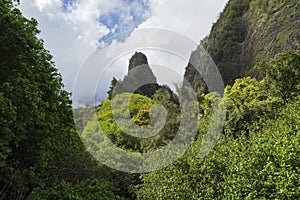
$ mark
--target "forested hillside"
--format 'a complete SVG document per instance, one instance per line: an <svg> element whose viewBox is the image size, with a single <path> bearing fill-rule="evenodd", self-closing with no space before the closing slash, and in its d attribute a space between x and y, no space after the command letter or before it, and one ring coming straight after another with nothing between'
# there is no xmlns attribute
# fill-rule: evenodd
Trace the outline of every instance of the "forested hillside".
<svg viewBox="0 0 300 200"><path fill-rule="evenodd" d="M199 134L198 139L194 141L189 151L173 164L163 169L142 176L143 184L137 186L138 199L185 199L300 199L300 193L300 173L299 169L300 163L300 125L300 80L300 51L279 54L264 66L264 77L261 81L248 77L235 80L235 84L226 87L224 97L211 93L204 95L200 105L202 112L200 119ZM207 132L209 122L212 109L210 105L213 100L221 104L227 103L227 115L222 137L211 152L204 158L200 157L204 138Z"/></svg>
<svg viewBox="0 0 300 200"><path fill-rule="evenodd" d="M178 98L169 87L157 84L156 78L147 62L147 58L142 52L136 52L131 58L129 62L127 75L121 80L117 80L113 78L108 94L108 98L96 107L96 115L103 133L117 146L125 150L135 151L140 153L150 151L167 144L175 136L180 122L179 118L180 111ZM83 140L89 143L100 143L105 141L98 141L100 137L101 133L97 132L98 126L98 122L96 123L90 119L81 127ZM159 131L154 137L150 137L146 139L138 138L128 134L125 130L133 129L136 124L141 127L149 125L148 130L151 131L158 129ZM165 127L156 127L157 123L151 122L151 115L155 115L155 110L160 108L154 108L157 104L165 107L167 114ZM89 108L83 109L75 109L75 112L79 112L84 113L84 109L88 113ZM80 121L82 115L78 115L78 121ZM114 121L118 119L122 120L118 123ZM140 133L146 135L146 131Z"/></svg>
<svg viewBox="0 0 300 200"><path fill-rule="evenodd" d="M299 32L300 26L300 1L286 0L248 0L244 1L236 0L230 0L214 25L209 36L202 40L202 44L212 57L220 71L226 86L223 98L215 93L208 93L201 76L191 64L186 67L185 77L197 92L200 103L201 115L200 114L198 136L187 153L173 164L163 169L142 176L143 184L136 186L138 199L281 199L300 199L299 169L300 151L299 145L300 117L299 97L300 93L300 36ZM227 107L226 121L221 139L210 153L204 159L200 156L211 115L213 111L210 104L216 101L221 105L225 103Z"/></svg>
<svg viewBox="0 0 300 200"><path fill-rule="evenodd" d="M226 85L224 93L208 92L202 79L191 64L187 66L185 76L197 93L196 103L188 104L181 98L182 94L193 100L189 95L192 91L182 85L177 87L176 94L167 86L158 84L147 58L142 52L136 52L124 66L128 66L128 72L123 79L118 80L112 77L111 85L107 92L108 97L97 106L85 108L72 108L69 93L64 90L61 76L56 68L50 53L38 37L37 20L25 18L15 5L16 1L0 0L0 186L0 199L46 199L87 200L104 199L235 199L300 199L300 31L299 0L229 0L218 21L213 25L210 35L203 39L202 43L218 66ZM187 152L174 162L160 169L145 173L129 173L105 166L96 159L104 151L110 151L103 148L110 141L110 146L146 159L150 154L171 144L176 147L171 150L180 150L182 142L188 147ZM212 134L209 141L217 140L215 146L202 157L208 132L215 133L221 128L220 138L215 139ZM160 153L152 163L142 163L147 170L165 158ZM187 132L184 136L174 142L178 131ZM136 164L127 159L126 165L130 166ZM196 137L190 136L196 125ZM139 131L130 134L133 126ZM212 114L225 112L224 116ZM184 119L195 119L196 123ZM224 119L224 126L218 123ZM183 112L188 107L189 113ZM167 157L174 152L167 152ZM212 129L209 124L215 125Z"/></svg>
<svg viewBox="0 0 300 200"><path fill-rule="evenodd" d="M68 92L64 91L61 77L54 65L51 54L43 47L43 41L38 38L37 20L24 18L19 10L13 6L12 1L0 0L0 64L1 68L0 79L0 193L0 199L119 199L118 195L128 196L128 186L131 180L128 175L105 167L96 162L83 146L74 126L71 104Z"/></svg>
<svg viewBox="0 0 300 200"><path fill-rule="evenodd" d="M257 62L264 60L268 60L272 58L278 53L285 51L300 49L300 38L299 34L300 24L300 3L296 0L230 0L216 22L213 26L209 36L203 39L201 43L211 56L219 69L225 83L232 85L236 78L240 78L245 76L249 76L261 78L259 69L254 68ZM190 65L186 67L185 78L194 86L194 90L203 87L201 83L201 76L195 70L193 66Z"/></svg>

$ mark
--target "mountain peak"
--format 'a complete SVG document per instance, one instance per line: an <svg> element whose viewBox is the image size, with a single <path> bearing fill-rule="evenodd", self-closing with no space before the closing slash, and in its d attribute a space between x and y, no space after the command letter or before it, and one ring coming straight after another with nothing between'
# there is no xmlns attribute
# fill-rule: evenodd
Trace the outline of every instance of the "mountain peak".
<svg viewBox="0 0 300 200"><path fill-rule="evenodd" d="M118 80L120 81L113 80L112 83L110 90L109 89L108 94L110 94L111 98L118 94L122 93L127 92L144 95L144 96L151 97L155 94L156 91L159 87L155 76L148 64L147 58L146 55L140 52L135 52L135 53L131 58L129 62L128 71L127 75L122 79L124 80ZM114 90L114 94L112 94L112 90Z"/></svg>
<svg viewBox="0 0 300 200"><path fill-rule="evenodd" d="M146 55L140 52L135 52L135 53L131 58L129 62L129 64L128 71L129 71L137 67L138 66L144 65L148 65L148 61Z"/></svg>

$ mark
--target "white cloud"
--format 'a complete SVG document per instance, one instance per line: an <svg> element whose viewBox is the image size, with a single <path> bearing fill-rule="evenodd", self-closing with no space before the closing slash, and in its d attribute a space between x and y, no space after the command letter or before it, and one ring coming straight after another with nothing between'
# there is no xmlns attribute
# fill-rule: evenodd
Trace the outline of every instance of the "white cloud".
<svg viewBox="0 0 300 200"><path fill-rule="evenodd" d="M62 2L59 0L35 0L34 3L35 7L36 5L38 9L42 12L45 10L43 9L47 9L52 8L54 10L55 8L58 9L62 6Z"/></svg>
<svg viewBox="0 0 300 200"><path fill-rule="evenodd" d="M150 2L152 17L147 20L140 26L141 28L150 27L159 27L176 31L189 37L198 42L209 33L212 23L217 20L218 13L221 11L227 1L228 0L188 0L184 1L180 0L150 0Z"/></svg>
<svg viewBox="0 0 300 200"><path fill-rule="evenodd" d="M93 46L91 47L96 47L100 38L109 33L109 29L104 25L100 24L98 20L100 16L105 14L112 10L120 5L117 0L103 0L99 1L91 0L79 0L69 4L66 6L66 10L62 10L63 4L61 0L34 0L34 5L38 6L39 11L44 12L52 19L58 19L68 24L72 25L73 30L76 34L80 36L79 38L84 40L87 44Z"/></svg>

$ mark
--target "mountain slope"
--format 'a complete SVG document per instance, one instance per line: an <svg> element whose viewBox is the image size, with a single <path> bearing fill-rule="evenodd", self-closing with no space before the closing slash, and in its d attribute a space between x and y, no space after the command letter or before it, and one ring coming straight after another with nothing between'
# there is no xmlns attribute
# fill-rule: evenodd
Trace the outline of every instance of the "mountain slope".
<svg viewBox="0 0 300 200"><path fill-rule="evenodd" d="M225 84L233 84L235 79L246 75L259 76L259 72L253 68L256 63L264 59L268 60L278 53L283 51L296 50L300 49L300 2L296 0L229 0L224 10L220 15L219 19L213 26L210 35L202 41L202 45L209 53L218 67L223 78ZM194 89L198 89L202 87L200 75L196 73L194 67L189 64L186 69L185 78L193 85Z"/></svg>

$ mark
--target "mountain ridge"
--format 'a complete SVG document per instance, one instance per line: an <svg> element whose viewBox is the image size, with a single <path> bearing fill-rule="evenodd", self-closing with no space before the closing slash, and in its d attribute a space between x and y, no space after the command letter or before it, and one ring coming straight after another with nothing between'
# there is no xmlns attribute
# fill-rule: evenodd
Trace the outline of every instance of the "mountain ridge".
<svg viewBox="0 0 300 200"><path fill-rule="evenodd" d="M300 3L295 0L272 0L268 1L264 0L229 0L219 18L213 26L209 35L201 41L202 46L207 50L216 64L223 78L225 85L232 85L235 79L246 76L250 76L260 78L260 72L254 67L258 62L271 59L278 53L287 51L300 49L300 35L298 31L300 28ZM184 76L190 83L196 91L203 91L205 86L200 75L191 64L188 64Z"/></svg>

